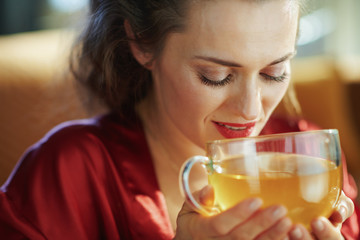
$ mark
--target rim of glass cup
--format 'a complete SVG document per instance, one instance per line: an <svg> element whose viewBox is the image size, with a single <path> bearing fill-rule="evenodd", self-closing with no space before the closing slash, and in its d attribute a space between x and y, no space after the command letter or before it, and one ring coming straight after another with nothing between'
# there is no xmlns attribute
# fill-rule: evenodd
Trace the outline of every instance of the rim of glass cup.
<svg viewBox="0 0 360 240"><path fill-rule="evenodd" d="M319 129L317 130L301 131L297 132L293 132L279 133L262 135L246 137L238 138L221 139L217 140L212 140L207 142L207 145L218 144L226 143L228 142L245 141L250 139L253 140L275 139L277 139L281 138L285 136L287 137L303 135L307 135L322 132L322 133L339 135L339 133L338 129Z"/></svg>

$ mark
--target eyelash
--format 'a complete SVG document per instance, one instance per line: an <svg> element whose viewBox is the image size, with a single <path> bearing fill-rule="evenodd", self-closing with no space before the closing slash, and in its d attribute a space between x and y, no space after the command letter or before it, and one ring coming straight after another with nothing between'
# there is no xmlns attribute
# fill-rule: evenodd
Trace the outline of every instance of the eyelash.
<svg viewBox="0 0 360 240"><path fill-rule="evenodd" d="M232 79L232 75L228 75L227 77L222 80L217 81L211 80L202 75L200 75L200 78L204 85L205 84L207 86L220 87L224 86L230 83ZM285 72L283 75L276 77L262 73L259 74L267 81L283 82L288 76L289 75Z"/></svg>
<svg viewBox="0 0 360 240"><path fill-rule="evenodd" d="M259 74L267 81L283 82L288 76L288 75L286 72L284 73L280 76L276 77L262 73Z"/></svg>
<svg viewBox="0 0 360 240"><path fill-rule="evenodd" d="M227 76L227 77L222 80L217 81L211 80L200 74L200 78L203 84L205 84L207 86L217 87L221 87L226 85L230 83L232 79L232 75L231 74Z"/></svg>

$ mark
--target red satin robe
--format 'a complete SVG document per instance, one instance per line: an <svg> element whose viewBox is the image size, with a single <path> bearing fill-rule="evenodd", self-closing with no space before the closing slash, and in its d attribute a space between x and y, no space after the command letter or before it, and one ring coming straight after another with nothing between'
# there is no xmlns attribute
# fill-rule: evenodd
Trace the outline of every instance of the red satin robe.
<svg viewBox="0 0 360 240"><path fill-rule="evenodd" d="M170 224L165 200L159 188L150 154L141 125L138 121L123 121L113 113L97 118L67 122L56 127L26 152L7 181L2 187L0 193L0 239L60 239L75 240L108 239L171 239L175 234ZM306 130L295 122L290 124L282 119L273 119L265 129L263 133ZM349 239L357 239L359 228L356 213L343 225L343 234ZM350 196L354 198L356 194L356 188L353 182L349 181L345 167L344 191Z"/></svg>

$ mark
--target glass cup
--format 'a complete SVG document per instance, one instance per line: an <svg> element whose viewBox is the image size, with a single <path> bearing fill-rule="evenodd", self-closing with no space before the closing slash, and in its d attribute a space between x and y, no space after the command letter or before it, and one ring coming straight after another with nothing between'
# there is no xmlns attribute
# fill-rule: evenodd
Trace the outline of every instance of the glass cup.
<svg viewBox="0 0 360 240"><path fill-rule="evenodd" d="M341 152L338 131L334 129L278 134L244 138L220 140L208 142L206 146L207 157L203 156L194 156L185 162L180 173L180 187L185 198L190 205L199 212L205 215L211 215L221 212L250 197L258 197L262 199L265 207L276 204L281 204L288 208L288 216L296 223L300 223L309 228L310 221L319 216L329 217L338 203L342 188L342 175ZM196 201L190 190L189 177L192 166L197 163L202 164L206 169L208 177L208 183L213 187L215 196L215 205L211 208L203 206Z"/></svg>

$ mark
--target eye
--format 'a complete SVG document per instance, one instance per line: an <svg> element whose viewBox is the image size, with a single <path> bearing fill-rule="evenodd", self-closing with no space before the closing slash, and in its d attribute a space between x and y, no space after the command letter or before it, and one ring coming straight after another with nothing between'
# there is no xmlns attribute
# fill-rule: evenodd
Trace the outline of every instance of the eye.
<svg viewBox="0 0 360 240"><path fill-rule="evenodd" d="M280 76L274 76L263 73L260 73L261 76L267 81L283 82L284 80L288 78L288 74L285 72Z"/></svg>
<svg viewBox="0 0 360 240"><path fill-rule="evenodd" d="M230 74L225 78L221 80L211 80L204 76L200 74L199 76L203 84L207 85L205 86L221 87L226 85L230 83L232 79L232 75Z"/></svg>

